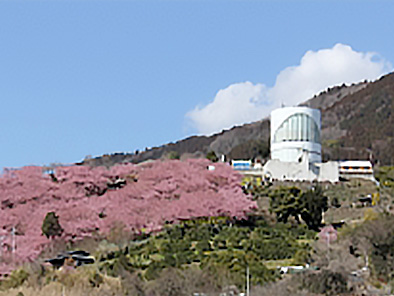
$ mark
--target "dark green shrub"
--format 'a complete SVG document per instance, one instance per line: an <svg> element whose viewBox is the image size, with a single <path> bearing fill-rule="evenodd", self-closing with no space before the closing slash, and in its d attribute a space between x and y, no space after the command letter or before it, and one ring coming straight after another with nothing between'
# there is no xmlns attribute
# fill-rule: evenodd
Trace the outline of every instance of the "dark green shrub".
<svg viewBox="0 0 394 296"><path fill-rule="evenodd" d="M166 154L166 158L172 160L176 159L180 159L180 156L178 152L174 151L170 151Z"/></svg>
<svg viewBox="0 0 394 296"><path fill-rule="evenodd" d="M201 253L205 252L206 251L210 251L212 249L209 241L205 240L203 240L199 241L196 245L196 250Z"/></svg>
<svg viewBox="0 0 394 296"><path fill-rule="evenodd" d="M0 282L0 288L6 290L13 288L16 288L22 285L29 277L29 273L23 269L19 269L12 271L11 275L7 278L4 280Z"/></svg>
<svg viewBox="0 0 394 296"><path fill-rule="evenodd" d="M153 261L145 271L144 276L145 279L149 281L158 278L160 274L164 267L163 262Z"/></svg>
<svg viewBox="0 0 394 296"><path fill-rule="evenodd" d="M44 219L42 226L42 233L48 238L53 238L56 236L61 236L62 232L64 231L59 222L59 217L54 213L56 212L48 212L45 218Z"/></svg>
<svg viewBox="0 0 394 296"><path fill-rule="evenodd" d="M175 267L177 262L176 261L175 257L171 254L165 254L163 262L163 265L166 267Z"/></svg>
<svg viewBox="0 0 394 296"><path fill-rule="evenodd" d="M326 196L325 197L320 186L315 186L303 193L298 187L282 187L270 193L270 211L276 214L277 220L279 222L287 223L289 217L293 217L297 221L299 221L299 215L310 230L319 231L322 219L322 213L328 209L328 200Z"/></svg>
<svg viewBox="0 0 394 296"><path fill-rule="evenodd" d="M219 160L215 152L211 150L211 151L208 152L206 156L207 159L213 162L217 162Z"/></svg>

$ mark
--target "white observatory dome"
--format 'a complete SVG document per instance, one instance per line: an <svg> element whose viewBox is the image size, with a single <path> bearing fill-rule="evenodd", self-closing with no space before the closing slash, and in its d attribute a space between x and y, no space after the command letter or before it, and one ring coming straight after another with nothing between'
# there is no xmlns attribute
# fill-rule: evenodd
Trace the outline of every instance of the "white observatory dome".
<svg viewBox="0 0 394 296"><path fill-rule="evenodd" d="M320 137L321 121L321 114L319 110L306 107L285 107L272 111L271 116L271 159L276 159L285 162L301 162L303 156L307 155L309 162L321 162L321 141Z"/></svg>

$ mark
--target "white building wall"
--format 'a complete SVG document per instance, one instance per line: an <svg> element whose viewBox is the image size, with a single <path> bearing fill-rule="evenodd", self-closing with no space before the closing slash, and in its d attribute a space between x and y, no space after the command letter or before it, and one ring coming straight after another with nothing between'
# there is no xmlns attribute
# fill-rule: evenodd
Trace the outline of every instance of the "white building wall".
<svg viewBox="0 0 394 296"><path fill-rule="evenodd" d="M323 163L319 163L313 164L318 167L319 167L319 172L318 181L322 182L327 181L334 182L338 182L339 180L339 163L336 161L330 161L328 162Z"/></svg>
<svg viewBox="0 0 394 296"><path fill-rule="evenodd" d="M269 177L270 179L282 181L288 180L295 181L311 181L319 179L313 170L312 172L309 167L309 162L305 151L301 158L301 162L284 162L280 160L276 159L271 159L265 164L263 168L264 176Z"/></svg>
<svg viewBox="0 0 394 296"><path fill-rule="evenodd" d="M303 161L299 163L293 162L283 162L279 160L270 160L264 165L263 172L264 176L268 177L273 180L286 181L284 180L293 181L302 181L337 182L339 181L338 162L333 161L325 163L310 163L307 161Z"/></svg>

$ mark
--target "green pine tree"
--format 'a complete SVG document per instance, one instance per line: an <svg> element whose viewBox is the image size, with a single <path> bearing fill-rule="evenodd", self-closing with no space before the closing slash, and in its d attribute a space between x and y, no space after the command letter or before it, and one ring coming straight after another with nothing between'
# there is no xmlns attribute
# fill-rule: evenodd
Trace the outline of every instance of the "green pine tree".
<svg viewBox="0 0 394 296"><path fill-rule="evenodd" d="M58 217L55 212L48 212L45 218L44 219L42 226L42 233L48 238L53 238L56 236L61 236L64 230L61 226L59 222Z"/></svg>

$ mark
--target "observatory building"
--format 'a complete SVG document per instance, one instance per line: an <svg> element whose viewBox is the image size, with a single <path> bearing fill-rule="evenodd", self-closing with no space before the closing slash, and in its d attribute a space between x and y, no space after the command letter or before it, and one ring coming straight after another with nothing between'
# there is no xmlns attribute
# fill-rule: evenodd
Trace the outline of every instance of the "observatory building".
<svg viewBox="0 0 394 296"><path fill-rule="evenodd" d="M262 176L266 179L270 180L289 181L303 181L336 182L353 178L361 178L375 181L373 174L373 168L371 162L363 160L343 161L334 161L322 162L321 143L321 114L320 110L307 107L282 107L271 112L271 126L270 137L271 159L265 163L263 167L259 167L253 166L251 161L243 160L237 160L232 163L234 169L241 171L243 174L253 176Z"/></svg>
<svg viewBox="0 0 394 296"><path fill-rule="evenodd" d="M320 140L321 118L320 111L316 109L312 109L307 107L289 107L274 110L271 114L271 159L278 160L284 162L298 162L303 153L307 153L309 162L321 162L321 144Z"/></svg>
<svg viewBox="0 0 394 296"><path fill-rule="evenodd" d="M321 138L320 134L321 126L321 114L319 110L306 107L285 107L274 110L271 114L271 159L263 166L263 171L266 178L278 180L307 181L326 181L335 182L339 180L339 175L338 162L332 162L322 163L321 150Z"/></svg>
<svg viewBox="0 0 394 296"><path fill-rule="evenodd" d="M369 161L331 161L322 163L321 150L321 114L319 110L306 107L286 107L274 110L271 114L271 159L263 166L263 174L265 178L277 180L304 181L321 181L338 182L340 178L345 179L355 177L374 180L372 165Z"/></svg>

